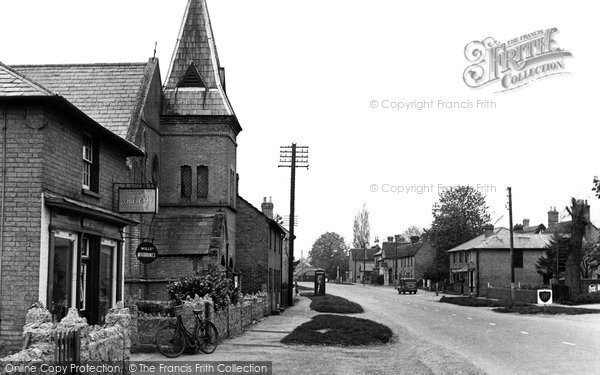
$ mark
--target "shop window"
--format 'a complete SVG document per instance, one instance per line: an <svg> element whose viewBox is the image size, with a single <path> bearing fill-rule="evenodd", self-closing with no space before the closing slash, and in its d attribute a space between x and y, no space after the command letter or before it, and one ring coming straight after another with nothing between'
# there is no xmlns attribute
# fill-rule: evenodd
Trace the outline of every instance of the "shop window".
<svg viewBox="0 0 600 375"><path fill-rule="evenodd" d="M197 197L203 199L208 198L208 166L197 166Z"/></svg>
<svg viewBox="0 0 600 375"><path fill-rule="evenodd" d="M180 168L181 188L181 198L190 198L191 196L192 184L192 176L191 167L189 166L183 166Z"/></svg>
<svg viewBox="0 0 600 375"><path fill-rule="evenodd" d="M94 138L88 135L83 135L82 158L83 162L82 181L82 189L98 192L99 171L98 162L99 157L98 150L98 144L94 139Z"/></svg>
<svg viewBox="0 0 600 375"><path fill-rule="evenodd" d="M74 234L63 232L55 232L52 236L49 264L48 301L47 305L51 307L51 311L54 318L58 321L64 317L67 313L69 308L75 306L75 290L77 277L74 273L77 260L75 253L76 238Z"/></svg>
<svg viewBox="0 0 600 375"><path fill-rule="evenodd" d="M515 249L513 252L513 257L514 267L517 268L523 268L523 250L519 249Z"/></svg>
<svg viewBox="0 0 600 375"><path fill-rule="evenodd" d="M100 246L98 276L99 285L98 296L98 306L99 322L104 323L105 321L105 316L109 309L113 307L116 303L117 295L118 268L117 259L118 259L116 242L103 240Z"/></svg>

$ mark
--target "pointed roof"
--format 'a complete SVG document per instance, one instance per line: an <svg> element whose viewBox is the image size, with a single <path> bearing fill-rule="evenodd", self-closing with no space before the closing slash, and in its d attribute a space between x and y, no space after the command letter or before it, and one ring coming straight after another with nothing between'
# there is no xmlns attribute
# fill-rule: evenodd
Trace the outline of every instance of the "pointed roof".
<svg viewBox="0 0 600 375"><path fill-rule="evenodd" d="M447 251L448 252L452 252L479 249L485 249L506 250L510 248L510 232L508 229L500 227L501 228L495 228L490 235L483 234L472 239L454 248ZM513 237L515 249L544 249L550 242L552 235L550 234L534 233L520 233L514 232Z"/></svg>
<svg viewBox="0 0 600 375"><path fill-rule="evenodd" d="M46 88L23 76L14 70L0 62L0 96L53 96L54 94Z"/></svg>
<svg viewBox="0 0 600 375"><path fill-rule="evenodd" d="M167 75L167 79L164 87L165 95L165 101L164 114L195 115L220 115L235 116L233 110L223 87L219 61L207 6L205 0L188 0L180 31ZM181 82L190 75L190 71L198 73L205 88L198 84L191 86ZM193 65L196 69L191 69Z"/></svg>

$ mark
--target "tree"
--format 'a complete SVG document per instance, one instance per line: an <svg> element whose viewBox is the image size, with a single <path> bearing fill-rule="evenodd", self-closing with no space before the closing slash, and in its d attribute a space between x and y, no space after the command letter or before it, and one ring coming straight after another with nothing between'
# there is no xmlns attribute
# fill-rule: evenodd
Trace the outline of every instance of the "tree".
<svg viewBox="0 0 600 375"><path fill-rule="evenodd" d="M413 236L417 236L419 237L423 234L423 230L420 228L414 225L410 226L402 233L402 235L403 237L408 240Z"/></svg>
<svg viewBox="0 0 600 375"><path fill-rule="evenodd" d="M315 241L309 254L313 266L324 269L330 278L336 277L337 272L337 268L339 265L340 274L348 270L348 258L347 247L343 237L336 233L332 232L328 232L323 234Z"/></svg>
<svg viewBox="0 0 600 375"><path fill-rule="evenodd" d="M366 204L363 204L362 210L356 215L354 219L353 230L353 247L359 249L369 248L370 230L369 217L369 213L366 208Z"/></svg>
<svg viewBox="0 0 600 375"><path fill-rule="evenodd" d="M544 282L546 285L550 279L557 279L560 271L564 271L564 263L568 253L569 253L569 241L568 237L555 234L550 241L545 250L545 255L539 258L535 266L538 273L543 276ZM558 264L556 257L558 252L559 259ZM556 270L558 265L558 271Z"/></svg>
<svg viewBox="0 0 600 375"><path fill-rule="evenodd" d="M485 225L490 223L490 215L485 201L485 197L481 192L470 186L458 186L443 190L439 195L439 202L435 203L432 209L433 221L430 233L432 244L436 250L434 260L433 277L437 279L444 278L449 274L449 257L447 251L483 233Z"/></svg>
<svg viewBox="0 0 600 375"><path fill-rule="evenodd" d="M585 243L583 246L581 260L581 274L582 278L591 278L595 270L597 270L600 265L600 245L596 244Z"/></svg>

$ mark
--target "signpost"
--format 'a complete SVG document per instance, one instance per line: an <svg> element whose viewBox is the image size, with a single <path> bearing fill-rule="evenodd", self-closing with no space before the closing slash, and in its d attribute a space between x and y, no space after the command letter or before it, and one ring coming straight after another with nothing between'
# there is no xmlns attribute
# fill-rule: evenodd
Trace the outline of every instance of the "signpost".
<svg viewBox="0 0 600 375"><path fill-rule="evenodd" d="M158 189L154 188L128 188L120 187L118 190L118 209L119 213L158 213Z"/></svg>
<svg viewBox="0 0 600 375"><path fill-rule="evenodd" d="M156 246L150 242L143 242L139 244L136 250L136 256L138 260L142 263L147 264L154 262L156 260L158 253Z"/></svg>
<svg viewBox="0 0 600 375"><path fill-rule="evenodd" d="M537 301L538 305L545 305L543 306L551 305L553 302L552 289L538 289L537 292Z"/></svg>

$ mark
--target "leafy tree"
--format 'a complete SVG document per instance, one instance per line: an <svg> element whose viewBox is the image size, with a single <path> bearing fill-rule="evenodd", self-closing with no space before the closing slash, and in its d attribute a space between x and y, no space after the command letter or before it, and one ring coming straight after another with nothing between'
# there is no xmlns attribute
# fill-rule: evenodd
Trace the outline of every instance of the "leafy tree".
<svg viewBox="0 0 600 375"><path fill-rule="evenodd" d="M595 270L597 270L600 265L600 246L597 244L591 244L587 243L583 245L581 260L581 274L582 278L591 278Z"/></svg>
<svg viewBox="0 0 600 375"><path fill-rule="evenodd" d="M423 230L420 228L414 225L410 226L402 233L402 235L403 237L408 240L413 236L419 236L419 237L423 234Z"/></svg>
<svg viewBox="0 0 600 375"><path fill-rule="evenodd" d="M483 233L485 225L490 223L490 215L485 201L485 197L481 192L470 186L459 186L446 189L439 194L439 202L434 204L432 209L433 221L430 233L432 244L436 250L432 275L436 279L442 279L447 277L449 269L449 257L447 251Z"/></svg>
<svg viewBox="0 0 600 375"><path fill-rule="evenodd" d="M353 247L359 249L369 248L370 230L369 217L369 213L364 203L362 209L354 218L353 231Z"/></svg>
<svg viewBox="0 0 600 375"><path fill-rule="evenodd" d="M564 261L569 251L569 241L568 237L555 234L550 241L545 250L545 255L539 258L535 265L537 272L544 277L544 283L548 283L550 279L556 279L559 272L564 270ZM558 252L559 259L558 272L557 271L557 262L556 258Z"/></svg>
<svg viewBox="0 0 600 375"><path fill-rule="evenodd" d="M313 266L324 269L326 271L330 278L335 277L338 265L340 268L340 274L348 270L348 254L346 245L343 237L336 233L332 232L328 232L321 235L315 242L309 254L310 259Z"/></svg>

